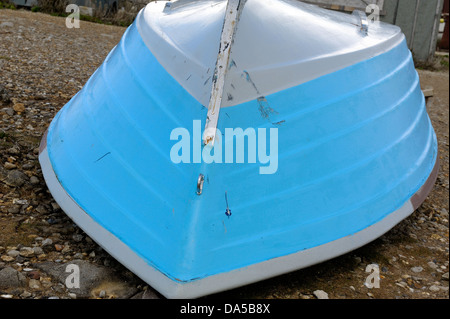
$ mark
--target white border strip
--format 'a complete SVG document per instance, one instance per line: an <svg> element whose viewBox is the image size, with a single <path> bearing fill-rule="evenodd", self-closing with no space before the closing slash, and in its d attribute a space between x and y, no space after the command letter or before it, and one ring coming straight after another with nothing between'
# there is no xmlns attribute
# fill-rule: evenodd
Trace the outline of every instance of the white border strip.
<svg viewBox="0 0 450 319"><path fill-rule="evenodd" d="M102 247L116 259L159 292L167 298L195 298L239 287L304 268L339 256L363 246L381 236L415 211L410 199L403 206L379 222L357 233L326 244L289 255L269 260L225 273L218 274L190 282L176 282L154 268L146 262L119 239L96 222L85 212L81 209L62 187L53 170L46 146L40 154L39 158L46 183L54 198L67 215Z"/></svg>

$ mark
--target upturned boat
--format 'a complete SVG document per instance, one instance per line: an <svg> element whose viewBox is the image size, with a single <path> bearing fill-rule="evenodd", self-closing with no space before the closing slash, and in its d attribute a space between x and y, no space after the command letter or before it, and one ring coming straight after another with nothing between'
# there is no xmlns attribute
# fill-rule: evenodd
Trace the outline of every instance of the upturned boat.
<svg viewBox="0 0 450 319"><path fill-rule="evenodd" d="M398 27L372 20L363 12L343 13L292 0L180 0L175 2L153 1L142 10L119 43L85 85L56 115L41 143L40 161L47 186L62 209L93 239L115 258L167 298L195 298L249 284L325 261L354 250L381 236L416 210L433 187L438 170L436 137L428 115L418 75L404 36Z"/></svg>

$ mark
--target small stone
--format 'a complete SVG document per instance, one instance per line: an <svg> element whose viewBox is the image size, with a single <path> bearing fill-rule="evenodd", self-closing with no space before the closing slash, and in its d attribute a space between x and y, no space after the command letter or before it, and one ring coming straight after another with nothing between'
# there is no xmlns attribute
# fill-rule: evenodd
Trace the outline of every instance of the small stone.
<svg viewBox="0 0 450 319"><path fill-rule="evenodd" d="M11 206L7 209L8 213L14 214L18 214L20 212L21 208L21 206L19 205L13 205Z"/></svg>
<svg viewBox="0 0 450 319"><path fill-rule="evenodd" d="M17 288L23 286L25 282L26 278L20 273L16 270L10 267L7 267L0 270L0 287L7 288Z"/></svg>
<svg viewBox="0 0 450 319"><path fill-rule="evenodd" d="M429 290L433 292L437 292L440 291L440 290L439 286L435 285L433 285L429 287Z"/></svg>
<svg viewBox="0 0 450 319"><path fill-rule="evenodd" d="M70 249L69 245L65 245L61 251L61 253L65 254L69 252L70 252L71 249Z"/></svg>
<svg viewBox="0 0 450 319"><path fill-rule="evenodd" d="M56 211L56 210L60 209L60 207L56 202L52 202L51 205L54 211Z"/></svg>
<svg viewBox="0 0 450 319"><path fill-rule="evenodd" d="M22 167L24 170L29 170L33 168L35 166L31 163L25 163L27 164L23 164Z"/></svg>
<svg viewBox="0 0 450 319"><path fill-rule="evenodd" d="M18 205L27 205L29 204L27 200L25 199L13 199L13 204Z"/></svg>
<svg viewBox="0 0 450 319"><path fill-rule="evenodd" d="M78 296L74 293L70 293L68 294L71 299L76 299L77 297Z"/></svg>
<svg viewBox="0 0 450 319"><path fill-rule="evenodd" d="M429 262L427 263L429 267L433 269L437 269L438 267L435 263L431 261L432 262Z"/></svg>
<svg viewBox="0 0 450 319"><path fill-rule="evenodd" d="M32 271L28 272L28 277L32 279L39 280L40 278L40 272L38 271Z"/></svg>
<svg viewBox="0 0 450 319"><path fill-rule="evenodd" d="M12 22L6 21L7 22L2 22L0 25L0 27L14 27L14 24Z"/></svg>
<svg viewBox="0 0 450 319"><path fill-rule="evenodd" d="M38 256L44 253L43 249L40 247L33 247L34 254Z"/></svg>
<svg viewBox="0 0 450 319"><path fill-rule="evenodd" d="M448 272L444 274L442 276L443 281L444 280L449 281L449 272Z"/></svg>
<svg viewBox="0 0 450 319"><path fill-rule="evenodd" d="M41 288L41 284L39 280L35 279L30 279L29 284L28 283L29 288L34 289L39 289Z"/></svg>
<svg viewBox="0 0 450 319"><path fill-rule="evenodd" d="M106 291L105 290L101 290L99 294L99 298L105 298L106 296Z"/></svg>
<svg viewBox="0 0 450 319"><path fill-rule="evenodd" d="M14 110L11 108L5 108L5 114L6 112L9 116L13 116L14 114Z"/></svg>
<svg viewBox="0 0 450 319"><path fill-rule="evenodd" d="M42 277L40 280L41 283L44 288L48 288L52 286L53 284L50 277Z"/></svg>
<svg viewBox="0 0 450 319"><path fill-rule="evenodd" d="M9 162L5 162L4 166L6 170L7 169L10 170L18 167L14 164Z"/></svg>
<svg viewBox="0 0 450 319"><path fill-rule="evenodd" d="M21 113L25 111L25 107L23 103L17 103L13 105L14 112L15 110L17 113Z"/></svg>
<svg viewBox="0 0 450 319"><path fill-rule="evenodd" d="M72 237L75 242L81 242L83 239L83 235L79 234L74 234Z"/></svg>
<svg viewBox="0 0 450 319"><path fill-rule="evenodd" d="M38 260L43 260L47 259L47 255L44 253L45 254L41 254L38 256Z"/></svg>
<svg viewBox="0 0 450 319"><path fill-rule="evenodd" d="M43 247L47 246L52 245L53 241L49 238L47 238L43 240L41 244L41 247Z"/></svg>
<svg viewBox="0 0 450 319"><path fill-rule="evenodd" d="M316 296L317 299L329 299L328 294L322 290L317 290L312 293Z"/></svg>
<svg viewBox="0 0 450 319"><path fill-rule="evenodd" d="M79 253L75 253L73 257L73 259L83 259L83 257L84 257L82 253L78 252Z"/></svg>
<svg viewBox="0 0 450 319"><path fill-rule="evenodd" d="M396 285L402 287L403 288L407 288L407 283L402 281L403 282L396 283Z"/></svg>
<svg viewBox="0 0 450 319"><path fill-rule="evenodd" d="M28 182L28 176L22 172L18 170L13 170L9 171L5 180L4 181L7 185L15 187L21 187L27 180Z"/></svg>
<svg viewBox="0 0 450 319"><path fill-rule="evenodd" d="M15 258L5 255L2 255L1 258L2 261L6 262L10 262L14 260Z"/></svg>
<svg viewBox="0 0 450 319"><path fill-rule="evenodd" d="M20 254L19 251L13 249L13 250L8 251L7 254L9 256L15 258Z"/></svg>
<svg viewBox="0 0 450 319"><path fill-rule="evenodd" d="M35 176L31 176L30 179L30 183L33 185L39 184L39 179Z"/></svg>
<svg viewBox="0 0 450 319"><path fill-rule="evenodd" d="M56 251L61 251L64 247L64 246L59 244L55 244L54 246Z"/></svg>
<svg viewBox="0 0 450 319"><path fill-rule="evenodd" d="M423 271L423 267L418 266L416 267L412 267L411 270L416 273L419 273Z"/></svg>
<svg viewBox="0 0 450 319"><path fill-rule="evenodd" d="M35 209L38 213L43 214L47 212L47 210L44 205L39 204L37 208Z"/></svg>
<svg viewBox="0 0 450 319"><path fill-rule="evenodd" d="M24 292L20 294L20 297L24 298L28 298L32 296L33 295L29 292L25 290Z"/></svg>
<svg viewBox="0 0 450 319"><path fill-rule="evenodd" d="M131 299L160 299L160 298L154 290L147 287L144 287L144 290L131 297ZM299 298L302 299L311 299L311 297L312 296L308 295L299 294Z"/></svg>
<svg viewBox="0 0 450 319"><path fill-rule="evenodd" d="M20 249L20 255L24 257L32 257L34 255L34 251L33 248L29 247L24 247Z"/></svg>

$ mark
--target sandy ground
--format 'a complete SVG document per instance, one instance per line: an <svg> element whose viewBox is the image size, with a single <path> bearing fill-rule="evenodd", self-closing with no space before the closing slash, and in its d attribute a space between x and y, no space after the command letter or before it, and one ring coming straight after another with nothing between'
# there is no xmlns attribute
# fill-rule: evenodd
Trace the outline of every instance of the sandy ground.
<svg viewBox="0 0 450 319"><path fill-rule="evenodd" d="M57 280L43 270L31 273L35 265L49 261L56 264L79 258L96 265L124 273L124 268L93 242L61 211L47 190L37 159L39 141L56 112L79 90L121 38L125 28L82 22L80 29L66 29L64 18L18 10L0 10L0 190L0 271L11 268L24 277L21 283L10 287L0 287L0 294L6 298L74 298ZM449 157L449 76L448 59L436 70L419 70L422 88L433 87L434 95L427 99L427 108L439 140L441 169L434 189L422 206L412 215L385 235L362 248L325 263L262 282L208 297L216 298L314 299L316 290L325 291L330 299L448 299L449 235L448 231ZM367 277L366 266L377 263L381 272L380 288L369 289L364 284ZM117 297L127 298L151 289L131 273L127 273L127 281L134 293L125 293ZM15 179L11 180L11 171L17 171ZM35 249L31 254L27 247Z"/></svg>

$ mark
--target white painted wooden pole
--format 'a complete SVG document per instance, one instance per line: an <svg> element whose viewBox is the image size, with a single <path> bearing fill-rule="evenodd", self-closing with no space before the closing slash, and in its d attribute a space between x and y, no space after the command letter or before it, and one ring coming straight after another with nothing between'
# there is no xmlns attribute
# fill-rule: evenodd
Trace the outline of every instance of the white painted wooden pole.
<svg viewBox="0 0 450 319"><path fill-rule="evenodd" d="M206 122L205 129L203 136L203 144L213 147L214 143L223 95L226 76L228 69L232 44L242 10L247 0L228 0L220 43L220 47L216 64L215 71L213 78L213 83Z"/></svg>

